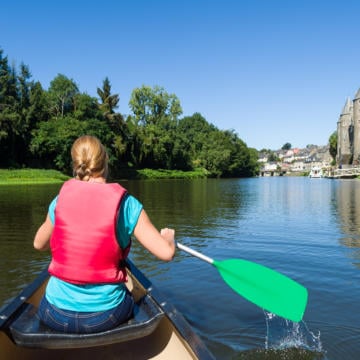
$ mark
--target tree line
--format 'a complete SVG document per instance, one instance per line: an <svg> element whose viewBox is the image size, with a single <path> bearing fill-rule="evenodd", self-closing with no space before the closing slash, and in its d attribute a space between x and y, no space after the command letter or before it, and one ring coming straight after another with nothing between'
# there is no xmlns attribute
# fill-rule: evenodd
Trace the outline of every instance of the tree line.
<svg viewBox="0 0 360 360"><path fill-rule="evenodd" d="M28 66L22 62L18 68L11 64L0 48L0 167L5 168L31 167L38 168L53 168L68 173L70 168L70 149L74 140L81 135L86 134L97 136L105 145L109 154L111 173L116 175L122 169L128 167L139 169L143 168L181 170L205 169L209 176L218 177L246 177L258 174L257 151L248 147L233 130L221 130L210 123L199 113L183 117L180 101L175 94L170 94L163 88L158 86L150 87L144 85L132 91L129 103L131 113L125 116L116 111L120 100L119 95L112 93L110 80L106 77L101 86L97 88L98 99L80 91L77 83L60 73L51 81L48 90L44 89L39 81L34 81Z"/></svg>

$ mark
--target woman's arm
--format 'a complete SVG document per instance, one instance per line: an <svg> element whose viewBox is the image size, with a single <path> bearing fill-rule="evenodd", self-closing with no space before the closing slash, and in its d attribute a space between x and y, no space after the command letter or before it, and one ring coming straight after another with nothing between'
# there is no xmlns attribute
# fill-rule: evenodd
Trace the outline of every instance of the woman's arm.
<svg viewBox="0 0 360 360"><path fill-rule="evenodd" d="M53 225L48 214L45 221L39 228L35 236L33 244L35 249L38 250L42 251L47 250L50 248L50 239L53 229Z"/></svg>
<svg viewBox="0 0 360 360"><path fill-rule="evenodd" d="M142 210L139 217L137 224L134 230L134 234L138 241L149 251L154 255L160 259L166 261L170 261L174 257L175 251L175 231L172 229L164 228L159 232L152 223L145 211L146 210Z"/></svg>

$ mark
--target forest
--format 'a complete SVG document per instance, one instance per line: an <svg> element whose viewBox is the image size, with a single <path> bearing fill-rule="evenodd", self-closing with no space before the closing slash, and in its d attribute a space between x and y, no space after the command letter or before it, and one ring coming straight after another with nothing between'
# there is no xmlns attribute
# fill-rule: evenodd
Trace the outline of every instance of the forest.
<svg viewBox="0 0 360 360"><path fill-rule="evenodd" d="M11 65L7 55L0 48L0 168L38 168L59 170L67 174L71 171L70 156L70 148L75 139L84 134L96 135L108 149L111 175L115 176L123 169L156 169L189 171L201 168L208 177L248 177L258 175L257 150L248 147L233 130L222 130L210 123L199 113L183 117L180 99L174 94L170 94L161 86L142 86L133 90L129 102L130 114L126 115L117 112L121 95L112 93L111 81L106 77L96 90L97 98L80 91L75 81L60 73L51 81L48 89L44 89L41 83L33 79L29 66L22 63L18 66Z"/></svg>

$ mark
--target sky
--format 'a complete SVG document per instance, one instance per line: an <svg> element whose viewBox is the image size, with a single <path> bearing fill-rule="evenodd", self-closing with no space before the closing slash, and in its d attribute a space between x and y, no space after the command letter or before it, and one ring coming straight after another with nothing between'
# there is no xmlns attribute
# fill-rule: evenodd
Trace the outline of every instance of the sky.
<svg viewBox="0 0 360 360"><path fill-rule="evenodd" d="M191 0L139 0L135 1L115 0L31 0L0 0L0 46L11 65L18 68L21 62L29 66L33 80L40 81L45 90L59 73L75 81L81 91L97 97L96 90L107 76L112 84L112 92L120 95L119 113L130 114L128 103L133 90L142 86L159 86L179 98L183 111L182 116L190 116L196 112L202 114L208 122L223 130L234 130L247 146L258 149L279 149L286 143L302 148L310 144L326 145L330 136L336 129L338 120L347 98L353 99L360 86L360 66L359 25L360 1L356 0Z"/></svg>

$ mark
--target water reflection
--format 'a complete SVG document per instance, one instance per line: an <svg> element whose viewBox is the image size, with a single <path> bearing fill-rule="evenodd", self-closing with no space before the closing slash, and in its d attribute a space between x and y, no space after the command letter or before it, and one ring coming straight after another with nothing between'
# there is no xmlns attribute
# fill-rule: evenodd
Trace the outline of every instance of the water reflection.
<svg viewBox="0 0 360 360"><path fill-rule="evenodd" d="M248 192L242 190L241 182L234 180L223 181L212 179L201 179L190 181L182 180L140 181L126 182L122 183L127 189L143 203L144 207L157 227L160 228L166 226L176 228L178 238L186 237L197 238L196 245L201 247L208 237L208 233L213 231L214 227L220 227L223 229L226 225L241 217L240 211L246 211L243 205Z"/></svg>
<svg viewBox="0 0 360 360"><path fill-rule="evenodd" d="M360 180L344 180L339 182L338 186L336 188L336 204L337 214L339 218L339 222L343 235L339 240L341 244L351 249L350 258L353 259L353 264L360 268Z"/></svg>
<svg viewBox="0 0 360 360"><path fill-rule="evenodd" d="M60 185L36 185L34 186L26 185L18 186L0 186L0 240L0 268L1 272L0 283L0 305L10 297L15 295L23 286L32 280L48 261L49 257L42 253L34 251L32 244L32 240L38 227L45 218L49 203L58 190Z"/></svg>
<svg viewBox="0 0 360 360"><path fill-rule="evenodd" d="M190 181L186 180L138 181L125 181L120 183L133 195L139 199L157 228L172 227L176 229L176 237L179 242L190 242L195 249L201 250L209 246L209 241L213 236L217 229L223 230L241 216L241 212L245 210L244 204L249 193L243 187L238 180L199 179ZM178 252L172 264L164 263L154 258L140 245L135 240L131 253L131 257L149 277L165 280L169 275L169 270L175 263L183 261L187 254Z"/></svg>

